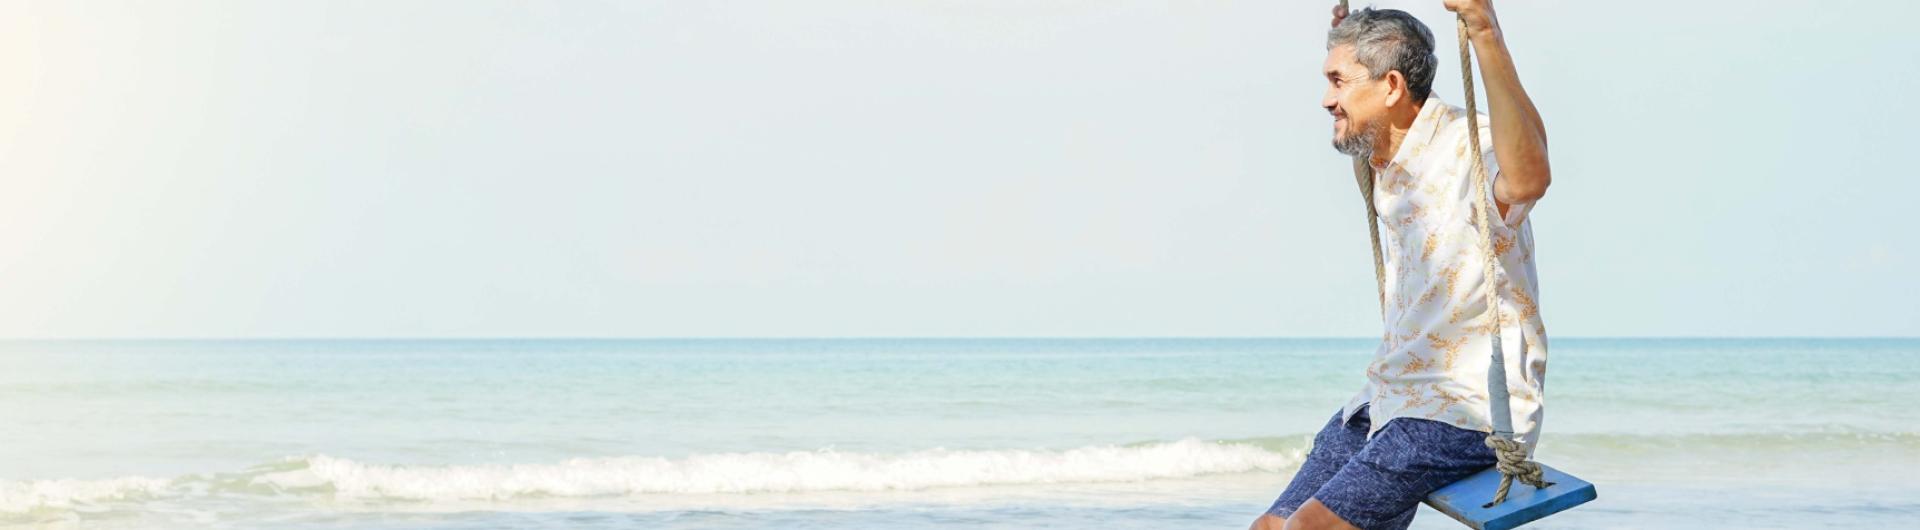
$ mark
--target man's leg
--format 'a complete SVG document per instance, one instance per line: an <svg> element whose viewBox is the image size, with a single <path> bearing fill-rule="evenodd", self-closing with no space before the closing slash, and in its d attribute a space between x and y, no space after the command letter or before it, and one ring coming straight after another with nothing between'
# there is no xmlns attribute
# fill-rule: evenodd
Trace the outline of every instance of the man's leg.
<svg viewBox="0 0 1920 530"><path fill-rule="evenodd" d="M1393 418L1356 454L1314 493L1311 500L1289 518L1284 529L1357 528L1368 530L1395 530L1408 528L1419 503L1430 493L1443 486L1476 473L1494 464L1497 457L1483 443L1485 433L1455 427L1439 422L1415 418Z"/></svg>
<svg viewBox="0 0 1920 530"><path fill-rule="evenodd" d="M1310 499L1295 511L1291 517L1283 518L1264 513L1254 524L1251 530L1359 530L1347 523L1316 500Z"/></svg>
<svg viewBox="0 0 1920 530"><path fill-rule="evenodd" d="M1366 433L1370 425L1364 407L1355 413L1350 423L1341 423L1342 411L1337 411L1315 437L1311 449L1287 487L1266 512L1253 523L1252 530L1281 530L1290 516L1309 501L1313 493L1334 476L1365 444Z"/></svg>
<svg viewBox="0 0 1920 530"><path fill-rule="evenodd" d="M1317 499L1311 499L1285 521L1285 527L1275 527L1275 530L1360 530L1350 524L1329 509Z"/></svg>
<svg viewBox="0 0 1920 530"><path fill-rule="evenodd" d="M1288 519L1269 514L1263 514L1251 525L1250 530L1283 530Z"/></svg>

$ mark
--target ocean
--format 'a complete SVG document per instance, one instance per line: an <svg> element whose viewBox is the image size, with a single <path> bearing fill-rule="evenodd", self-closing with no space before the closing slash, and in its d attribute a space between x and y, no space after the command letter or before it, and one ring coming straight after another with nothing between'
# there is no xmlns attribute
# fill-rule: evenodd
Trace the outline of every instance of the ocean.
<svg viewBox="0 0 1920 530"><path fill-rule="evenodd" d="M43 528L1119 528L1128 529L1245 528L1284 488L1318 428L1359 388L1374 341L1339 339L895 339L0 341L0 526ZM1920 527L1920 339L1581 339L1553 340L1539 460L1598 484L1599 500L1535 524L1534 529ZM1424 507L1413 528L1462 527Z"/></svg>

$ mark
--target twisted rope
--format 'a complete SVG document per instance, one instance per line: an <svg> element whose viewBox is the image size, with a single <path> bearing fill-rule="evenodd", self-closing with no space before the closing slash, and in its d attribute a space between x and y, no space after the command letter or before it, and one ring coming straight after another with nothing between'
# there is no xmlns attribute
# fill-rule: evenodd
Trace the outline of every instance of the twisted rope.
<svg viewBox="0 0 1920 530"><path fill-rule="evenodd" d="M1475 89L1473 79L1469 32L1464 18L1457 18L1459 48L1468 124L1467 135L1472 149L1471 170L1477 191L1476 202L1480 220L1479 229L1485 262L1484 272L1487 284L1487 303L1491 323L1494 366L1490 367L1490 385L1499 384L1500 389L1489 388L1490 396L1506 399L1503 355L1500 334L1500 311L1491 224L1495 216L1489 200L1490 195L1482 159ZM1506 500L1511 484L1516 480L1543 489L1553 485L1543 479L1540 465L1529 460L1524 445L1511 438L1513 433L1496 430L1485 439L1485 445L1496 452L1498 459L1496 466L1503 476L1493 500L1482 506L1488 509ZM1505 407L1495 407L1495 413L1509 413Z"/></svg>
<svg viewBox="0 0 1920 530"><path fill-rule="evenodd" d="M1484 445L1494 450L1498 458L1496 466L1502 474L1502 479L1492 501L1483 505L1483 508L1490 508L1506 500L1511 485L1516 479L1522 482L1542 489L1550 487L1555 483L1544 481L1543 470L1539 464L1528 460L1528 456L1524 445L1517 441L1496 435L1488 435Z"/></svg>
<svg viewBox="0 0 1920 530"><path fill-rule="evenodd" d="M1373 261L1376 278L1377 295L1383 323L1385 319L1384 264L1383 253L1379 235L1378 214L1374 201L1374 178L1370 162L1366 157L1354 156L1353 161L1353 172L1366 208ZM1344 10L1348 8L1348 0L1340 0L1339 6Z"/></svg>
<svg viewBox="0 0 1920 530"><path fill-rule="evenodd" d="M1355 177L1366 207L1370 240L1376 277L1376 285L1382 319L1385 321L1384 263L1380 241L1377 209L1374 202L1374 194L1373 177L1370 162L1363 157L1355 156L1353 160Z"/></svg>

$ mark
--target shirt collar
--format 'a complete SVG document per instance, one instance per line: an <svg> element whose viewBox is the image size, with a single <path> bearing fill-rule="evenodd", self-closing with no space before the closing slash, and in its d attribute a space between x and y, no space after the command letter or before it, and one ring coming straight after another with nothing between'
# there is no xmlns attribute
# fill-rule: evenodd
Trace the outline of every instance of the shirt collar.
<svg viewBox="0 0 1920 530"><path fill-rule="evenodd" d="M1451 108L1436 95L1429 95L1422 105L1414 120L1385 168L1374 168L1379 171L1397 166L1403 167L1414 157L1414 153L1424 151L1424 145L1432 139L1442 124L1448 121L1452 115Z"/></svg>

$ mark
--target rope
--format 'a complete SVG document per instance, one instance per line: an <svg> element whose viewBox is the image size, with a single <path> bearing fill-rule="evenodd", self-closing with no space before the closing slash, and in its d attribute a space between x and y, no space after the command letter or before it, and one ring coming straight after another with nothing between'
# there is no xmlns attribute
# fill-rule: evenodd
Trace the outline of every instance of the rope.
<svg viewBox="0 0 1920 530"><path fill-rule="evenodd" d="M1495 214L1488 198L1490 194L1483 164L1472 69L1469 32L1464 18L1457 18L1458 38L1468 124L1467 135L1472 149L1471 170L1477 191L1475 199L1480 220L1479 229L1485 262L1484 272L1487 285L1487 301L1492 333L1493 363L1489 369L1490 405L1494 410L1496 426L1507 425L1506 429L1497 428L1485 440L1486 446L1495 451L1498 458L1496 466L1503 476L1493 500L1482 507L1489 508L1504 501L1514 480L1544 489L1553 484L1543 480L1540 464L1530 461L1524 446L1512 438L1505 380L1504 360L1500 332L1500 311L1491 227Z"/></svg>
<svg viewBox="0 0 1920 530"><path fill-rule="evenodd" d="M1503 502L1507 496L1512 483L1516 480L1542 489L1550 487L1555 483L1544 481L1543 471L1539 464L1528 460L1525 446L1518 441L1490 434L1485 440L1485 445L1496 452L1498 459L1496 466L1502 474L1502 479L1492 501L1483 505L1483 508L1490 508Z"/></svg>
<svg viewBox="0 0 1920 530"><path fill-rule="evenodd" d="M1353 173L1365 204L1376 280L1377 293L1383 324L1386 317L1386 310L1384 284L1384 259L1379 233L1378 214L1374 201L1374 177L1369 159L1355 155L1353 159ZM1348 0L1340 0L1339 5L1342 10L1349 9Z"/></svg>
<svg viewBox="0 0 1920 530"><path fill-rule="evenodd" d="M1369 161L1362 157L1355 156L1353 160L1355 178L1359 186L1366 208L1376 281L1377 293L1382 319L1385 320L1384 263L1379 232L1378 215L1374 201L1373 175Z"/></svg>

